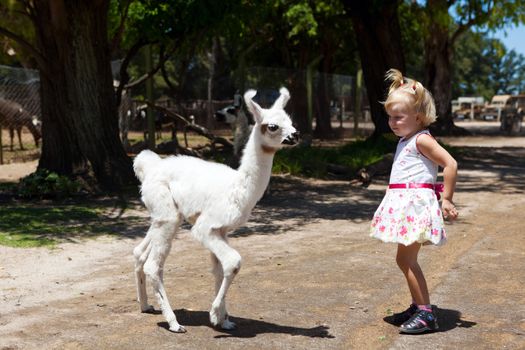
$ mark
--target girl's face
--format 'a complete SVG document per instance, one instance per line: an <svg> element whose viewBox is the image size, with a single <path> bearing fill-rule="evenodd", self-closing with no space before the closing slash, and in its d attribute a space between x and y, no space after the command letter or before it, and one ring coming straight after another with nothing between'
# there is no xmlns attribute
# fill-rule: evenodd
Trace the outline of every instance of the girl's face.
<svg viewBox="0 0 525 350"><path fill-rule="evenodd" d="M401 102L393 102L386 111L389 117L388 119L388 123L390 127L396 136L407 138L413 135L424 128L419 117L416 112L405 103Z"/></svg>

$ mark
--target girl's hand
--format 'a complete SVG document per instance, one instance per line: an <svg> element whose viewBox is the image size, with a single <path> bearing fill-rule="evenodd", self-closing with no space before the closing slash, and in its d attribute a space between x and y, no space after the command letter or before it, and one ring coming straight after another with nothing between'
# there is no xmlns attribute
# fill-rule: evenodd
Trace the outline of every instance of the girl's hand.
<svg viewBox="0 0 525 350"><path fill-rule="evenodd" d="M443 214L445 219L454 220L456 219L459 213L458 212L455 206L450 200L444 199L443 198L442 204L442 208Z"/></svg>

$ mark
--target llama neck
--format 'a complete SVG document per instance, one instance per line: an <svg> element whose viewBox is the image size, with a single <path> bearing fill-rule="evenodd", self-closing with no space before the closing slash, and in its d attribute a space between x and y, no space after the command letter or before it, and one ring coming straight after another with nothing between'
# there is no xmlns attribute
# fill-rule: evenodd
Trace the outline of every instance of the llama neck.
<svg viewBox="0 0 525 350"><path fill-rule="evenodd" d="M262 196L268 184L270 178L274 153L273 151L263 149L261 144L260 129L256 124L252 131L249 139L244 149L240 165L238 169L239 181L243 182L247 194L255 199L255 203Z"/></svg>
<svg viewBox="0 0 525 350"><path fill-rule="evenodd" d="M237 120L237 127L243 134L249 132L249 126L248 119L244 112L241 110L236 120Z"/></svg>

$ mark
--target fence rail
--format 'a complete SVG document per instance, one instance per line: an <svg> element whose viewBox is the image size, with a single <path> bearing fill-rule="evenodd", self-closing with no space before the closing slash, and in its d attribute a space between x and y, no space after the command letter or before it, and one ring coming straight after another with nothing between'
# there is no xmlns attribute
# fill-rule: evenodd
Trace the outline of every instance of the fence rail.
<svg viewBox="0 0 525 350"><path fill-rule="evenodd" d="M331 115L334 122L340 122L341 127L347 119L353 118L356 104L363 107L357 112L359 117L366 120L368 102L364 92L356 88L356 79L350 76L276 68L262 67L251 67L245 69L240 82L238 75L216 77L214 92L224 98L217 100L204 96L208 82L204 79L191 83L197 85L191 90L193 95L179 96L176 100L169 97L165 87L158 85L153 87L157 97L155 103L194 121L198 124L209 126L210 112L217 111L233 103L234 94L246 88L256 88L258 92L258 102L263 106L271 105L275 99L280 86L288 86L291 79L304 79L304 84L309 85L311 99L309 113L315 113L317 107L316 94L321 82L327 83L326 93L330 104ZM40 85L39 74L37 70L0 66L0 163L6 161L5 150L10 152L32 147L32 135L36 142L39 131L40 109ZM119 108L119 126L121 130L121 137L125 147L129 147L127 136L128 131L146 132L145 107L142 87L124 90ZM111 62L115 78L120 66L120 61ZM221 90L223 86L232 89L231 93ZM195 91L201 91L201 96L195 96ZM22 139L16 141L19 131ZM156 115L157 120L163 116ZM361 95L356 99L356 93Z"/></svg>

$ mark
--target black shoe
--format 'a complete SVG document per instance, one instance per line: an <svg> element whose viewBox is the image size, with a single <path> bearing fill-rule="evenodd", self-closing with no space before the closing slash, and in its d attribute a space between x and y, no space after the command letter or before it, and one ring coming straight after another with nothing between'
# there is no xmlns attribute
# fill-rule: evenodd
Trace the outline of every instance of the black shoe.
<svg viewBox="0 0 525 350"><path fill-rule="evenodd" d="M413 304L411 304L408 309L402 312L393 314L393 315L389 317L390 321L389 322L394 325L400 326L411 318L413 314L415 314L418 310L418 309L417 305Z"/></svg>
<svg viewBox="0 0 525 350"><path fill-rule="evenodd" d="M401 333L415 334L422 333L428 331L433 331L439 329L437 319L434 312L423 310L418 310L410 319L401 325L400 330Z"/></svg>

